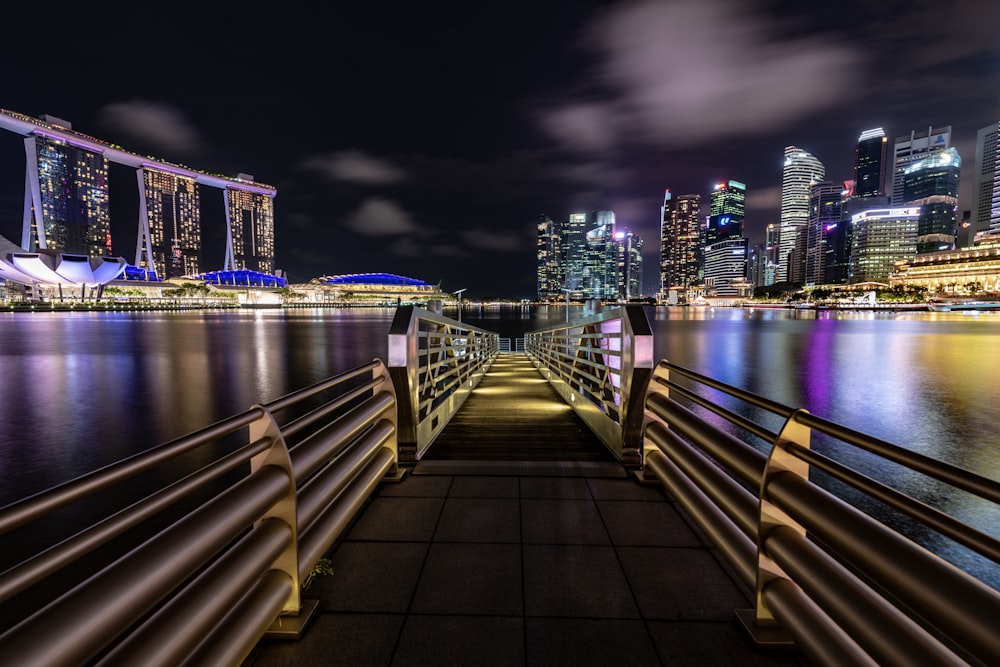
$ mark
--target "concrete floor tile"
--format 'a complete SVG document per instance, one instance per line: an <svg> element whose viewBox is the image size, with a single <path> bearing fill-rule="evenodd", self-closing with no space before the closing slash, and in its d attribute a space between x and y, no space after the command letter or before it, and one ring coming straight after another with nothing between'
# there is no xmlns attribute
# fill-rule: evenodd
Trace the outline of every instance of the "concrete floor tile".
<svg viewBox="0 0 1000 667"><path fill-rule="evenodd" d="M525 498L568 499L591 499L591 494L585 479L568 477L521 477L520 482L520 497Z"/></svg>
<svg viewBox="0 0 1000 667"><path fill-rule="evenodd" d="M347 535L346 540L415 541L429 541L437 524L441 509L445 502L443 498L376 497L370 504Z"/></svg>
<svg viewBox="0 0 1000 667"><path fill-rule="evenodd" d="M530 545L523 545L525 608L527 616L545 616L603 618L639 618L638 610L614 550L610 547L569 545Z"/></svg>
<svg viewBox="0 0 1000 667"><path fill-rule="evenodd" d="M526 544L609 544L610 541L594 501L587 500L521 499L522 540Z"/></svg>
<svg viewBox="0 0 1000 667"><path fill-rule="evenodd" d="M743 667L794 667L807 664L799 650L785 650L757 649L736 619L728 621L712 622L666 622L652 621L648 622L649 631L653 638L663 664L679 667L702 667L706 665L739 665Z"/></svg>
<svg viewBox="0 0 1000 667"><path fill-rule="evenodd" d="M618 547L617 551L644 618L662 620L726 621L732 619L735 610L753 606L707 549L648 547Z"/></svg>
<svg viewBox="0 0 1000 667"><path fill-rule="evenodd" d="M519 493L518 478L501 476L461 476L455 478L449 497L500 498L517 498Z"/></svg>
<svg viewBox="0 0 1000 667"><path fill-rule="evenodd" d="M629 620L538 618L529 618L525 619L528 666L571 665L575 667L625 665L632 667L659 665L656 650L643 621Z"/></svg>
<svg viewBox="0 0 1000 667"><path fill-rule="evenodd" d="M661 485L644 485L631 478L621 479L592 478L586 480L594 498L600 500L633 500L662 501L667 498Z"/></svg>
<svg viewBox="0 0 1000 667"><path fill-rule="evenodd" d="M521 560L520 545L492 544L433 544L430 548L412 603L412 613L496 615L521 615L523 611Z"/></svg>
<svg viewBox="0 0 1000 667"><path fill-rule="evenodd" d="M350 665L354 667L381 667L389 664L392 653L405 619L404 615L351 614L333 614L325 613L319 615L307 629L306 633L299 641L264 640L247 662L247 667L327 667L331 665Z"/></svg>
<svg viewBox="0 0 1000 667"><path fill-rule="evenodd" d="M466 665L470 666L489 665L493 667L522 667L524 663L524 625L523 618L477 616L436 616L410 615L404 625L395 655L391 663L392 667L434 667Z"/></svg>
<svg viewBox="0 0 1000 667"><path fill-rule="evenodd" d="M452 485L453 478L449 476L435 476L425 475L417 476L408 473L400 483L383 483L378 490L378 497L446 497Z"/></svg>
<svg viewBox="0 0 1000 667"><path fill-rule="evenodd" d="M671 504L663 502L625 501L600 500L597 505L613 544L625 546L672 546L703 547L703 543Z"/></svg>
<svg viewBox="0 0 1000 667"><path fill-rule="evenodd" d="M457 498L451 497L446 500L434 537L435 542L495 542L520 543L521 535L519 501L515 499L493 498Z"/></svg>
<svg viewBox="0 0 1000 667"><path fill-rule="evenodd" d="M322 611L403 613L407 611L423 565L428 545L423 543L343 542L329 555L334 574L317 578L305 597L320 599Z"/></svg>

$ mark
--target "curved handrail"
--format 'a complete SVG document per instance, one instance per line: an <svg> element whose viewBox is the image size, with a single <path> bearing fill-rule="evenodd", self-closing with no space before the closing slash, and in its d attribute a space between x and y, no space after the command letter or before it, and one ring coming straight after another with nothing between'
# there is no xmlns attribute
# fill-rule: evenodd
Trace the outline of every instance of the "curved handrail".
<svg viewBox="0 0 1000 667"><path fill-rule="evenodd" d="M916 522L922 531L933 531L963 545L995 563L1000 563L1000 540L855 469L836 458L836 446L817 451L809 445L814 430L842 447L858 448L996 505L1000 504L1000 482L920 454L720 382L663 360L656 368L645 395L644 474L663 483L719 547L747 585L757 591L754 611L738 614L752 634L776 625L784 629L807 655L820 664L965 664L969 660L991 665L1000 661L1000 592L860 510L809 477L812 467ZM785 421L777 434L739 413L765 414ZM751 444L745 434L760 439L767 454ZM722 398L735 404L732 409L719 404Z"/></svg>
<svg viewBox="0 0 1000 667"><path fill-rule="evenodd" d="M194 451L205 464L193 473L151 489L141 499L106 516L0 574L0 604L16 599L25 616L0 634L0 652L5 663L21 665L76 665L100 659L99 664L178 664L188 659L208 659L200 652L210 649L211 664L239 664L273 623L284 635L300 633L316 605L300 599L300 583L342 533L380 481L397 472L396 395L384 363L375 361L247 411L153 449L0 509L0 533L14 535L64 508L135 485L136 475L156 470L166 476L171 465ZM88 560L91 573L57 591L42 586L51 576L66 573ZM150 538L134 538L129 531L158 521L158 532ZM122 539L133 544L124 548L113 546ZM235 437L248 444L231 446ZM225 638L223 648L213 640Z"/></svg>

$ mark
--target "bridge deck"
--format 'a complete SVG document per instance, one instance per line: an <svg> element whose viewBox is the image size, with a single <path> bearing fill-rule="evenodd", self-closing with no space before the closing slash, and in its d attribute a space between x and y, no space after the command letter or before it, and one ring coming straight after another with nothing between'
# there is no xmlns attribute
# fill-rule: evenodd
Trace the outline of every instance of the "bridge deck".
<svg viewBox="0 0 1000 667"><path fill-rule="evenodd" d="M318 615L300 642L263 640L245 662L248 667L328 665L709 665L782 666L803 664L797 652L767 652L756 649L734 619L733 610L751 608L750 592L740 586L680 509L658 486L644 486L605 460L603 444L582 445L566 434L576 425L553 425L572 414L546 403L547 407L511 404L510 414L488 412L474 420L480 396L498 400L505 382L533 377L521 360L502 357L446 431L447 437L428 450L436 459L422 461L400 484L383 484L330 556L335 574L318 579L304 597L320 600ZM560 441L559 451L574 459L547 462L539 459L553 455L552 441ZM546 384L525 382L543 394ZM518 460L488 460L492 456Z"/></svg>

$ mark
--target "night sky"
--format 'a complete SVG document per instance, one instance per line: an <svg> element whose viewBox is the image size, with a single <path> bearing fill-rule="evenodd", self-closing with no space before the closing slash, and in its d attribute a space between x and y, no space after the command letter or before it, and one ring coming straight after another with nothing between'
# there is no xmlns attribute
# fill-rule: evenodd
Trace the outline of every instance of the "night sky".
<svg viewBox="0 0 1000 667"><path fill-rule="evenodd" d="M645 292L658 289L659 210L664 192L709 194L714 183L734 178L748 184L747 226L752 243L761 242L765 225L777 221L784 146L797 145L823 160L830 180L852 179L853 149L861 130L882 126L890 137L949 124L963 161L960 208L970 209L976 130L1000 119L1000 4L994 0L797 2L748 0L548 1L525 2L226 3L227 8L179 3L22 3L4 9L0 32L0 107L36 116L50 114L72 121L74 129L143 153L213 173L248 173L278 189L275 207L277 265L296 283L332 273L391 272L441 284L447 292L466 288L465 298L530 297L535 293L535 223L540 213L561 221L574 211L615 210L618 223L645 240ZM0 233L19 242L25 164L21 138L4 131L0 139ZM115 253L134 260L134 175L112 174L112 199L116 234ZM220 226L221 193L202 189L205 227ZM216 255L215 231L206 229L208 262Z"/></svg>

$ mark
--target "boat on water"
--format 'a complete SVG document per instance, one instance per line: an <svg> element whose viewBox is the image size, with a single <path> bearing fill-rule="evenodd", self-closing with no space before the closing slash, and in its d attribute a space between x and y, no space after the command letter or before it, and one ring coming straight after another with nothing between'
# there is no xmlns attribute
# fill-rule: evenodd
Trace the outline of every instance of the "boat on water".
<svg viewBox="0 0 1000 667"><path fill-rule="evenodd" d="M1000 311L1000 300L951 299L933 299L928 301L927 306L928 310L935 312L978 311Z"/></svg>

